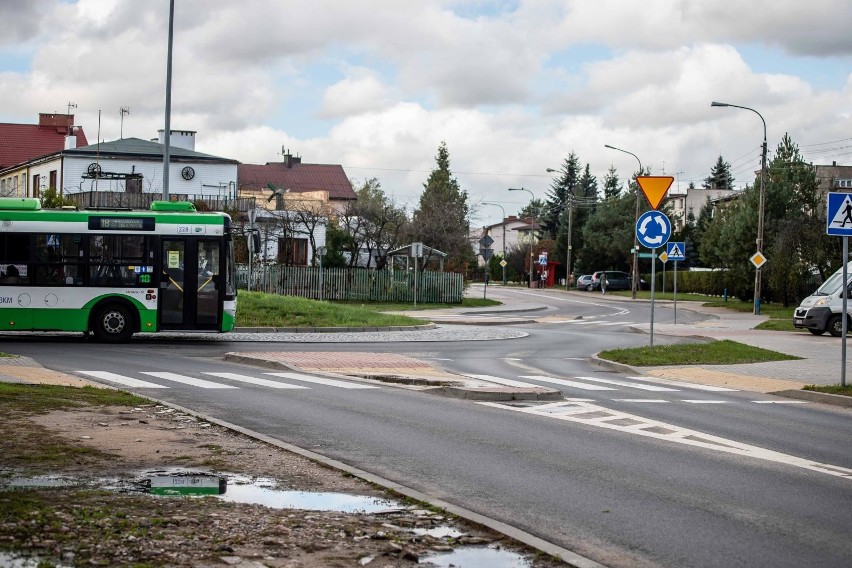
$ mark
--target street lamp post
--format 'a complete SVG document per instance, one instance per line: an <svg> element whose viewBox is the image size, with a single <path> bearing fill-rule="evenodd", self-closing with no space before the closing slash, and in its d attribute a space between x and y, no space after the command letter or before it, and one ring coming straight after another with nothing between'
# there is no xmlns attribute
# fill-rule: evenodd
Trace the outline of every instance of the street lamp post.
<svg viewBox="0 0 852 568"><path fill-rule="evenodd" d="M757 253L762 254L764 226L765 190L766 167L767 151L767 136L765 120L761 114L753 108L721 102L713 101L710 107L729 107L738 108L751 111L759 116L763 124L763 137L759 194L758 228L756 241ZM756 266L755 272L754 297L753 314L760 315L761 277L761 266Z"/></svg>
<svg viewBox="0 0 852 568"><path fill-rule="evenodd" d="M529 283L527 287L532 288L533 274L533 257L534 235L536 221L535 218L534 208L531 208L531 213L532 221L530 231L530 247L529 270ZM531 196L531 198L534 202L535 197L532 191L524 188L508 188L508 191L527 191Z"/></svg>
<svg viewBox="0 0 852 568"><path fill-rule="evenodd" d="M566 207L568 211L568 227L567 242L566 275L565 286L566 284L566 291L571 290L570 277L572 270L572 224L574 201L574 196L570 188L566 194ZM557 172L557 170L550 168L545 169L549 173Z"/></svg>
<svg viewBox="0 0 852 568"><path fill-rule="evenodd" d="M638 255L639 249L638 236L635 230L635 225L638 224L640 202L638 186L636 189L635 216L634 227L634 237L633 260L631 290L632 292L632 299L636 299L637 295L637 289L639 281L638 274ZM628 151L605 144L605 148L616 150L630 155L637 159L639 166L638 176L643 174L641 161L636 155Z"/></svg>
<svg viewBox="0 0 852 568"><path fill-rule="evenodd" d="M505 210L502 205L496 203L490 202L483 202L483 205L490 205L500 207L502 214L502 265L503 285L507 286L506 267L505 253L506 235L506 219Z"/></svg>

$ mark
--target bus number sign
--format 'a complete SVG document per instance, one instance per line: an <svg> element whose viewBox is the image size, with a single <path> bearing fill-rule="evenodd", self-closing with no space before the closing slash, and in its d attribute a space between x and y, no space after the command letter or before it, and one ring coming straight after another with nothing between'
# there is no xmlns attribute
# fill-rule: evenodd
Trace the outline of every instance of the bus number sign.
<svg viewBox="0 0 852 568"><path fill-rule="evenodd" d="M155 219L151 217L120 217L90 216L88 223L89 230L109 230L132 231L155 231Z"/></svg>

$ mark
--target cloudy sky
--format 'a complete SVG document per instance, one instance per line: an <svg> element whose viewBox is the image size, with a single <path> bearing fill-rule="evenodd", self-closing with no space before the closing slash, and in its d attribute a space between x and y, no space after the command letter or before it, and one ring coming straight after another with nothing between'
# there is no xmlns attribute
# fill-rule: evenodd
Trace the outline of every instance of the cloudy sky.
<svg viewBox="0 0 852 568"><path fill-rule="evenodd" d="M544 198L552 179L546 168L558 168L572 150L600 181L612 164L624 180L639 167L633 156L605 148L605 143L632 152L656 175L675 175L677 185L700 184L720 154L730 163L738 184L750 183L758 166L763 129L759 116L746 110L710 107L713 99L753 108L765 118L770 152L788 132L809 162L852 164L852 2L842 0L362 0L175 0L172 128L197 131L198 151L251 163L279 161L283 148L311 163L340 163L355 182L376 176L399 204L415 205L442 140L448 144L453 172L474 203L497 202L511 215L528 201L528 193L506 191L521 186ZM155 138L164 121L169 0L0 0L0 21L6 22L0 43L0 122L35 123L39 112L72 112L92 142L97 138L99 110L101 140L124 137ZM475 225L497 222L502 214L497 206L479 205ZM120 107L130 108L122 127Z"/></svg>

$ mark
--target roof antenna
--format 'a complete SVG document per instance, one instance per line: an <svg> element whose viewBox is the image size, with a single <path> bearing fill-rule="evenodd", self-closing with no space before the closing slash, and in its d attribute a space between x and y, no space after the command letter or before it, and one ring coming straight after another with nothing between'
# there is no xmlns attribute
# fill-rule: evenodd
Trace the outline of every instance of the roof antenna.
<svg viewBox="0 0 852 568"><path fill-rule="evenodd" d="M72 102L68 102L67 105L67 112L66 114L70 115L71 113L71 109L73 108L77 108L77 104Z"/></svg>
<svg viewBox="0 0 852 568"><path fill-rule="evenodd" d="M130 110L129 107L120 107L121 122L120 133L120 139L123 139L123 124L124 116L130 114Z"/></svg>

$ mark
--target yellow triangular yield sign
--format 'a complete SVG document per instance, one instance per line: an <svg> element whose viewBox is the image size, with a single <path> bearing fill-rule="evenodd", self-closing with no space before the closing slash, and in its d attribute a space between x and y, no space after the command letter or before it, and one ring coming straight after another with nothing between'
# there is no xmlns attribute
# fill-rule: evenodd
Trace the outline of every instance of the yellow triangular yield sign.
<svg viewBox="0 0 852 568"><path fill-rule="evenodd" d="M657 210L664 197L674 180L673 176L637 176L636 180L639 186L642 190L652 209Z"/></svg>

